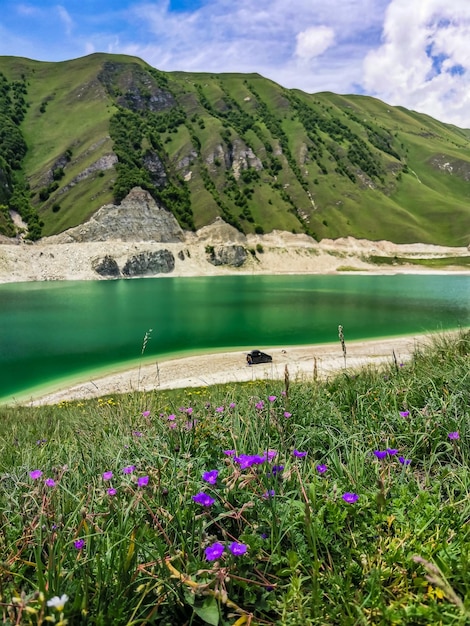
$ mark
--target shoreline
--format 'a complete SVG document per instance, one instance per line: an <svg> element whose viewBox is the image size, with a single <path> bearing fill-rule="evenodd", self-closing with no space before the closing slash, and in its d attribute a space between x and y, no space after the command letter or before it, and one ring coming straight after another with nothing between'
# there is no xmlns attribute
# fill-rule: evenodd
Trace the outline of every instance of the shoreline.
<svg viewBox="0 0 470 626"><path fill-rule="evenodd" d="M333 343L269 348L262 349L273 357L273 363L248 366L246 362L246 351L238 350L227 352L207 353L177 358L171 358L92 378L87 381L49 392L38 392L27 399L16 400L5 405L39 406L87 400L109 395L186 388L208 387L213 385L246 382L254 380L283 380L287 369L291 382L309 381L315 378L324 379L345 369L345 362L339 340ZM350 372L365 366L393 363L394 355L399 365L407 362L419 346L426 346L433 334L415 334L406 336L346 342L346 371Z"/></svg>
<svg viewBox="0 0 470 626"><path fill-rule="evenodd" d="M59 236L48 237L35 243L5 243L0 240L0 284L49 281L128 280L122 273L115 276L101 275L94 268L99 260L109 255L119 270L131 258L137 258L141 255L158 255L164 252L173 259L172 269L155 273L142 273L131 278L150 278L236 275L353 274L385 275L404 274L457 274L470 275L470 267L448 265L442 268L433 268L412 264L415 259L465 258L469 256L468 248L425 244L396 244L385 241L360 240L349 237L318 242L305 235L276 231L268 234L243 236L231 227L217 222L195 233L187 234L184 241L163 243L152 241L129 242L118 240L72 243L63 241ZM229 251L244 250L244 260L240 264L234 259L213 264L207 251L210 248ZM390 264L371 263L370 258L375 255L390 259ZM394 257L410 262L394 262Z"/></svg>

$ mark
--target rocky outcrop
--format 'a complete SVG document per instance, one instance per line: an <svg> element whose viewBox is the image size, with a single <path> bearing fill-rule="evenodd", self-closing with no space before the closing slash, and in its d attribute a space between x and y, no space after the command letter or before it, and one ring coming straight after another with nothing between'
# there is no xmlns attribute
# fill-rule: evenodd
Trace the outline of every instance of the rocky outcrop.
<svg viewBox="0 0 470 626"><path fill-rule="evenodd" d="M214 266L227 265L233 267L241 267L245 262L247 258L247 251L242 245L232 245L230 246L220 246L216 247L208 246L207 253L209 262Z"/></svg>
<svg viewBox="0 0 470 626"><path fill-rule="evenodd" d="M106 256L95 259L92 260L92 266L93 270L101 276L108 278L118 278L121 274L119 267L115 259L109 255Z"/></svg>
<svg viewBox="0 0 470 626"><path fill-rule="evenodd" d="M435 168L442 172L462 178L466 182L470 182L470 163L467 161L446 155L442 154L437 154L429 159L429 163Z"/></svg>
<svg viewBox="0 0 470 626"><path fill-rule="evenodd" d="M246 244L247 239L245 235L232 226L227 223L220 217L216 217L212 223L203 227L197 231L197 240L202 243L206 242L210 244Z"/></svg>
<svg viewBox="0 0 470 626"><path fill-rule="evenodd" d="M184 241L185 235L173 214L157 204L149 193L139 187L135 187L119 205L110 204L102 207L85 223L70 229L54 237L55 242L62 243L120 240L128 242L147 241L166 243Z"/></svg>
<svg viewBox="0 0 470 626"><path fill-rule="evenodd" d="M132 277L150 275L155 275L163 273L169 273L173 271L175 267L175 259L172 253L168 250L164 249L153 252L145 252L135 255L128 259L122 270L122 274L127 277Z"/></svg>
<svg viewBox="0 0 470 626"><path fill-rule="evenodd" d="M167 182L167 176L164 165L161 160L159 156L156 152L152 150L148 150L143 158L143 164L145 168L149 173L151 177L152 183L158 187L163 187Z"/></svg>

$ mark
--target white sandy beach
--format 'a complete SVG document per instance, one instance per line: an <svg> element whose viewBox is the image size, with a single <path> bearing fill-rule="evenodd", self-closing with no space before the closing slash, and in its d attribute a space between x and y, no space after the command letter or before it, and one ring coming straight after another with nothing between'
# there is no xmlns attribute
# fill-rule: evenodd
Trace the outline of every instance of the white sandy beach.
<svg viewBox="0 0 470 626"><path fill-rule="evenodd" d="M173 388L200 387L221 383L244 382L258 379L269 380L283 380L287 369L290 381L313 380L315 375L322 380L346 367L339 339L337 343L302 346L287 346L283 348L263 349L273 357L273 363L248 366L246 362L246 351L207 354L159 361L129 370L113 373L102 377L90 379L70 387L42 395L40 393L21 403L33 406L88 399L106 395L121 394L138 391L163 390ZM394 362L394 354L399 365L406 362L418 346L423 346L430 341L430 335L415 335L404 337L398 337L346 343L347 354L346 366L349 373L365 365L376 365Z"/></svg>

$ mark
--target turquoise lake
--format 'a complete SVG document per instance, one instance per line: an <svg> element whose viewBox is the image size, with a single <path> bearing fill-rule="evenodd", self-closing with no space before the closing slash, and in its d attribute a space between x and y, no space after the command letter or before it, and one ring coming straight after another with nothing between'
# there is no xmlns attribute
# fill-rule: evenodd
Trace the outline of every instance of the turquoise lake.
<svg viewBox="0 0 470 626"><path fill-rule="evenodd" d="M85 380L88 374L108 371L165 356L229 349L246 349L333 342L338 340L338 325L343 324L346 342L352 340L432 332L470 326L470 276L462 275L337 275L244 276L138 279L131 280L23 283L0 285L0 400L7 401L36 389L64 381ZM151 329L151 335L142 357L143 337Z"/></svg>

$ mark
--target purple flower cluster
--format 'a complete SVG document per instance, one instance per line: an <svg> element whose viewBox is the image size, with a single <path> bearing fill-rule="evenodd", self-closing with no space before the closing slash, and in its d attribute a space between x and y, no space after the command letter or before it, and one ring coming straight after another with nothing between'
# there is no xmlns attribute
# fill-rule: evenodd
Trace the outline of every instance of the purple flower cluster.
<svg viewBox="0 0 470 626"><path fill-rule="evenodd" d="M388 456L393 456L397 454L398 450L397 449L389 448L385 449L387 450L374 450L373 453L379 460L381 460Z"/></svg>
<svg viewBox="0 0 470 626"><path fill-rule="evenodd" d="M31 480L37 480L43 476L43 472L41 470L37 469L29 472L29 476ZM56 486L56 481L52 478L46 478L44 481L45 486L51 488Z"/></svg>
<svg viewBox="0 0 470 626"><path fill-rule="evenodd" d="M398 454L398 449L392 448L388 448L385 450L374 450L373 453L377 459L382 460L388 456L394 456ZM398 461L403 465L408 465L411 463L411 459L407 459L402 456L398 456Z"/></svg>
<svg viewBox="0 0 470 626"><path fill-rule="evenodd" d="M242 454L237 456L233 456L233 460L240 466L240 469L246 469L254 465L260 465L266 462L270 461L277 455L277 451L273 450L269 450L262 454L263 455L258 454L252 455ZM233 451L226 451L226 454Z"/></svg>
<svg viewBox="0 0 470 626"><path fill-rule="evenodd" d="M207 561L214 561L220 558L225 551L225 547L221 542L216 542L211 545L205 548L205 556ZM248 549L247 545L242 543L236 542L231 542L228 547L228 549L232 555L236 556L240 556L245 555Z"/></svg>

